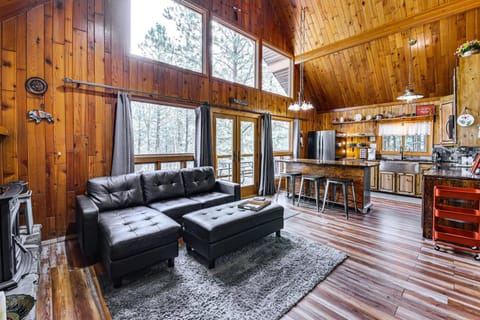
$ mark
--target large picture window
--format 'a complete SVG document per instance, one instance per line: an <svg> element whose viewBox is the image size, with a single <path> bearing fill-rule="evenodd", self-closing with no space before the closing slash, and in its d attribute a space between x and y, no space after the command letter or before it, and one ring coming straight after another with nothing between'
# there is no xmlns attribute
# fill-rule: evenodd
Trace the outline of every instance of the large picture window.
<svg viewBox="0 0 480 320"><path fill-rule="evenodd" d="M130 24L130 53L136 55L162 62L186 69L199 72L203 72L203 46L204 15L192 8L172 0L130 0L131 11Z"/></svg>
<svg viewBox="0 0 480 320"><path fill-rule="evenodd" d="M193 109L182 108L142 102L132 101L132 112L134 136L134 147L135 155L161 155L194 153L195 117L195 113Z"/></svg>
<svg viewBox="0 0 480 320"><path fill-rule="evenodd" d="M266 46L263 46L262 63L262 90L285 96L290 96L291 94L292 62L288 57Z"/></svg>
<svg viewBox="0 0 480 320"><path fill-rule="evenodd" d="M253 87L255 86L256 73L255 62L255 41L234 30L223 25L213 20L211 24L212 30L212 44L211 48L212 72L212 76L229 81Z"/></svg>

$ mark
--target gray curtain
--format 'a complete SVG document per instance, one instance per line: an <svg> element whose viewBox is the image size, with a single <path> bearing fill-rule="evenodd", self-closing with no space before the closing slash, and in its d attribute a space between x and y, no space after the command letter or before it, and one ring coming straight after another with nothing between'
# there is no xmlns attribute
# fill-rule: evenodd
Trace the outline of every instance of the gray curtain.
<svg viewBox="0 0 480 320"><path fill-rule="evenodd" d="M195 134L195 154L194 161L196 167L205 166L213 166L213 159L212 138L211 121L210 110L209 105L205 103L198 107L195 111L195 119L196 123Z"/></svg>
<svg viewBox="0 0 480 320"><path fill-rule="evenodd" d="M271 195L275 193L275 181L274 162L273 153L272 130L272 118L271 114L262 114L261 137L261 152L262 156L261 159L260 178L259 195Z"/></svg>
<svg viewBox="0 0 480 320"><path fill-rule="evenodd" d="M300 121L298 118L293 120L293 158L299 158L300 154Z"/></svg>
<svg viewBox="0 0 480 320"><path fill-rule="evenodd" d="M118 92L116 111L114 135L112 165L111 174L112 176L117 175L126 174L134 172L134 146L133 129L131 107L131 97L126 93L122 92Z"/></svg>

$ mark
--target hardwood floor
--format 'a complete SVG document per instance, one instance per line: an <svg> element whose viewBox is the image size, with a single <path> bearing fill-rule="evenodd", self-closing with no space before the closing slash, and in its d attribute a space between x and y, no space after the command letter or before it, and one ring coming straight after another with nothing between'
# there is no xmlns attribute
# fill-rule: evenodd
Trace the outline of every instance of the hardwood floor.
<svg viewBox="0 0 480 320"><path fill-rule="evenodd" d="M285 230L344 251L349 255L348 259L334 270L331 274L284 316L283 320L315 319L480 319L480 262L475 261L470 254L435 251L431 242L422 239L420 205L383 199L373 198L374 206L368 215L351 214L348 222L340 209L327 209L325 214L318 214L313 206L297 208L302 213L286 220ZM99 290L96 275L103 271L100 265L86 266L79 252L78 245L74 239L45 245L42 252L41 271L37 309L37 319L112 319ZM287 206L291 206L281 195L278 201Z"/></svg>

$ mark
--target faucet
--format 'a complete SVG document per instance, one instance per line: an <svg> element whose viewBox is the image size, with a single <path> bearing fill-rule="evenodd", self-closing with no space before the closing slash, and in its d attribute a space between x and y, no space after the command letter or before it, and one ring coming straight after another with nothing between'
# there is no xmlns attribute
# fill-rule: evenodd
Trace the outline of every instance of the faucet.
<svg viewBox="0 0 480 320"><path fill-rule="evenodd" d="M401 159L399 160L404 160L404 151L403 146L400 146L400 153Z"/></svg>

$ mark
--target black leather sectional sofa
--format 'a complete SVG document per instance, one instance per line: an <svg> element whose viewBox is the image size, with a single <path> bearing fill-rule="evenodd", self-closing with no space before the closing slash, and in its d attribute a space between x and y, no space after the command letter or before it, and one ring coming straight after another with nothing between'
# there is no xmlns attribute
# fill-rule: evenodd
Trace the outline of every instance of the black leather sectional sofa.
<svg viewBox="0 0 480 320"><path fill-rule="evenodd" d="M77 231L81 250L90 262L94 262L100 256L112 281L118 286L121 282L121 277L128 273L167 259L169 266L173 266L174 258L178 256L178 243L181 227L179 223L183 215L197 210L239 200L240 196L240 185L224 181L216 181L212 166L168 171L164 170L137 174L93 178L87 182L87 194L77 196Z"/></svg>

